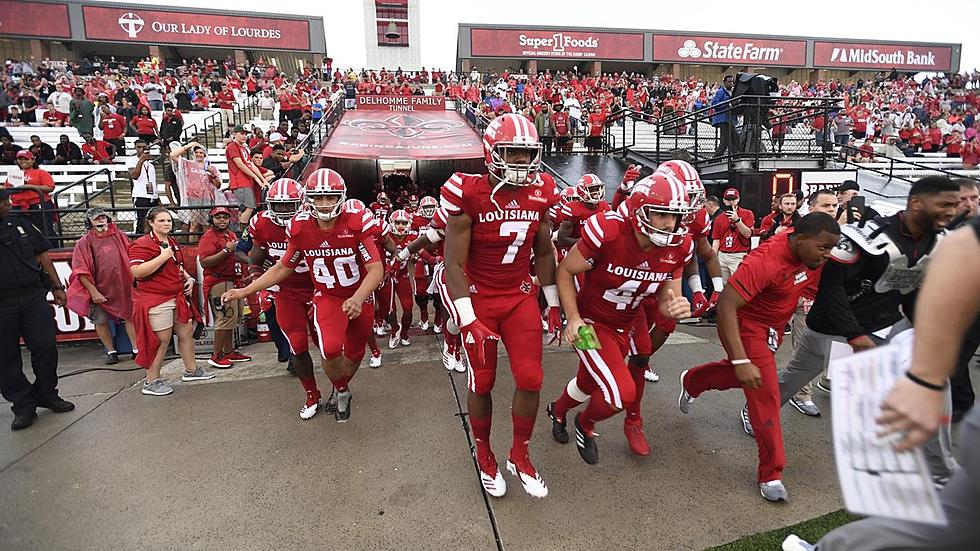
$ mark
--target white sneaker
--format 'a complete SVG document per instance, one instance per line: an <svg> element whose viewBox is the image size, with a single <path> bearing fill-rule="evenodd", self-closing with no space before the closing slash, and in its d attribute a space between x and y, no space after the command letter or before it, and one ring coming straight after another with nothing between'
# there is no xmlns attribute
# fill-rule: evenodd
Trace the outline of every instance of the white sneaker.
<svg viewBox="0 0 980 551"><path fill-rule="evenodd" d="M454 368L456 372L462 373L466 373L468 370L468 365L467 360L465 354L461 351L457 351L458 356L454 358L455 362Z"/></svg>
<svg viewBox="0 0 980 551"><path fill-rule="evenodd" d="M369 367L374 368L379 368L382 364L382 357L379 353L376 357L373 354L369 361Z"/></svg>
<svg viewBox="0 0 980 551"><path fill-rule="evenodd" d="M646 381L653 382L658 382L660 379L659 375L649 366L644 373L644 377Z"/></svg>
<svg viewBox="0 0 980 551"><path fill-rule="evenodd" d="M397 348L399 343L399 339L397 335L391 335L389 339L389 349L393 349Z"/></svg>
<svg viewBox="0 0 980 551"><path fill-rule="evenodd" d="M456 359L454 353L449 351L448 343L444 341L442 345L442 361L444 368L448 371L453 371L456 363Z"/></svg>
<svg viewBox="0 0 980 551"><path fill-rule="evenodd" d="M429 326L429 322L427 321L423 321L425 322L420 322L420 326L419 324L420 329L423 333L428 330Z"/></svg>
<svg viewBox="0 0 980 551"><path fill-rule="evenodd" d="M439 325L433 325L433 332L436 334L440 334L442 331L442 327Z"/></svg>
<svg viewBox="0 0 980 551"><path fill-rule="evenodd" d="M384 335L384 331L383 326L379 324L380 325L376 325L372 328L376 336L382 336Z"/></svg>
<svg viewBox="0 0 980 551"><path fill-rule="evenodd" d="M505 495L507 489L505 480L502 475L502 474L498 468L495 476L491 476L480 469L480 478L484 489L491 497L501 497Z"/></svg>
<svg viewBox="0 0 980 551"><path fill-rule="evenodd" d="M789 534L783 542L781 548L784 551L814 551L815 546L793 534Z"/></svg>
<svg viewBox="0 0 980 551"><path fill-rule="evenodd" d="M315 416L319 408L320 402L318 399L315 403L311 404L304 404L300 411L299 415L302 419L307 420Z"/></svg>
<svg viewBox="0 0 980 551"><path fill-rule="evenodd" d="M401 338L400 342L402 346L407 346L411 345L411 342L409 338L407 337L403 337L405 338Z"/></svg>
<svg viewBox="0 0 980 551"><path fill-rule="evenodd" d="M519 478L526 493L537 498L545 498L548 494L548 488L538 473L534 471L533 475L520 471L514 463L508 459L507 464L508 471L513 475Z"/></svg>

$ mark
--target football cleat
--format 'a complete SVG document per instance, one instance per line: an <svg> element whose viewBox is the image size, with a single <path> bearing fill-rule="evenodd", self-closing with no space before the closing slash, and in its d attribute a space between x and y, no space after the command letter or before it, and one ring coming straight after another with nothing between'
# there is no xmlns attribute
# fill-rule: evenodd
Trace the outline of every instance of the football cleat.
<svg viewBox="0 0 980 551"><path fill-rule="evenodd" d="M429 322L427 321L422 321L419 326L420 330L424 333L425 332L429 329Z"/></svg>
<svg viewBox="0 0 980 551"><path fill-rule="evenodd" d="M400 343L403 346L409 346L412 344L411 343L410 339L406 336L401 338Z"/></svg>
<svg viewBox="0 0 980 551"><path fill-rule="evenodd" d="M546 407L546 414L552 422L552 435L555 441L563 444L568 443L569 439L566 420L559 421L554 414L554 402L550 402Z"/></svg>
<svg viewBox="0 0 980 551"><path fill-rule="evenodd" d="M300 414L301 419L307 420L316 415L320 405L320 397L319 393L312 392L308 392L308 400L301 409Z"/></svg>
<svg viewBox="0 0 980 551"><path fill-rule="evenodd" d="M468 369L468 363L467 358L464 352L460 346L455 353L455 363L454 368L456 372L462 373L466 373Z"/></svg>
<svg viewBox="0 0 980 551"><path fill-rule="evenodd" d="M351 415L352 394L350 390L346 390L348 391L335 393L336 397L336 405L335 420L340 423L348 421Z"/></svg>
<svg viewBox="0 0 980 551"><path fill-rule="evenodd" d="M440 334L442 331L442 327L439 325L434 324L433 327L433 332L436 334Z"/></svg>
<svg viewBox="0 0 980 551"><path fill-rule="evenodd" d="M393 334L389 337L389 349L393 349L397 348L399 343L399 339L397 335Z"/></svg>
<svg viewBox="0 0 980 551"><path fill-rule="evenodd" d="M548 489L546 485L539 474L531 463L527 454L526 454L516 462L512 458L508 458L507 465L507 470L519 479L526 493L533 497L542 498L548 496Z"/></svg>
<svg viewBox="0 0 980 551"><path fill-rule="evenodd" d="M645 437L643 426L642 419L638 419L634 421L626 419L624 423L624 432L631 450L635 454L641 456L648 456L651 452L650 447Z"/></svg>
<svg viewBox="0 0 980 551"><path fill-rule="evenodd" d="M379 350L376 354L372 352L372 356L369 361L369 367L373 368L377 368L381 367L382 363L382 357Z"/></svg>
<svg viewBox="0 0 980 551"><path fill-rule="evenodd" d="M789 502L789 494L780 479L759 484L760 492L763 498L771 502Z"/></svg>
<svg viewBox="0 0 980 551"><path fill-rule="evenodd" d="M485 491L492 497L502 497L506 492L506 483L497 465L494 455L491 452L484 456L478 456L477 461L479 468L481 482Z"/></svg>
<svg viewBox="0 0 980 551"><path fill-rule="evenodd" d="M685 379L689 370L683 370L680 375L680 386L681 388L678 400L678 406L681 412L685 414L689 413L691 405L696 399L689 395L685 387Z"/></svg>
<svg viewBox="0 0 980 551"><path fill-rule="evenodd" d="M574 424L577 448L580 455L587 464L594 465L598 462L598 455L597 446L594 433L590 434L580 427L580 422L581 412L575 416Z"/></svg>
<svg viewBox="0 0 980 551"><path fill-rule="evenodd" d="M451 349L448 343L444 341L442 347L442 361L443 365L447 371L453 371L455 367L456 362L455 355L456 351L453 349Z"/></svg>
<svg viewBox="0 0 980 551"><path fill-rule="evenodd" d="M327 401L323 405L324 412L327 414L335 414L337 410L337 393L335 389L331 389L331 394Z"/></svg>
<svg viewBox="0 0 980 551"><path fill-rule="evenodd" d="M647 367L644 373L644 377L646 381L653 382L658 382L660 379L659 375L656 372L652 367Z"/></svg>

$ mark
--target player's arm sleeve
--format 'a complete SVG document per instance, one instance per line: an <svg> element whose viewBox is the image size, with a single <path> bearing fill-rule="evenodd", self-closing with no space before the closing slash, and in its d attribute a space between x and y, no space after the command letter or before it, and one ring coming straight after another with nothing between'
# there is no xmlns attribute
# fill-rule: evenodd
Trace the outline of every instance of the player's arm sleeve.
<svg viewBox="0 0 980 551"><path fill-rule="evenodd" d="M440 206L445 209L447 214L451 216L455 216L464 212L463 188L463 181L460 173L454 173L441 188L440 193Z"/></svg>
<svg viewBox="0 0 980 551"><path fill-rule="evenodd" d="M358 248L361 261L365 266L380 261L380 256L373 236L366 232L362 233L361 240Z"/></svg>

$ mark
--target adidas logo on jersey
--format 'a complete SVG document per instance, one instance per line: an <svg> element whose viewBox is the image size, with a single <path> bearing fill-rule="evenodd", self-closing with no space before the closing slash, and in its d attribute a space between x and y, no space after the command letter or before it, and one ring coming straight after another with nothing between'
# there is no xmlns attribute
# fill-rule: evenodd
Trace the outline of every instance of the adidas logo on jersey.
<svg viewBox="0 0 980 551"><path fill-rule="evenodd" d="M472 334L473 333L468 332L466 336L466 341L465 339L466 344L475 344L475 340Z"/></svg>
<svg viewBox="0 0 980 551"><path fill-rule="evenodd" d="M511 209L518 209L522 207L520 205L516 199L512 199L510 203L506 205L506 207L504 208Z"/></svg>
<svg viewBox="0 0 980 551"><path fill-rule="evenodd" d="M329 242L330 241L325 241L320 244L321 249L322 248L327 248L331 246Z"/></svg>
<svg viewBox="0 0 980 551"><path fill-rule="evenodd" d="M649 270L650 268L650 264L646 261L644 261L635 269L640 270Z"/></svg>

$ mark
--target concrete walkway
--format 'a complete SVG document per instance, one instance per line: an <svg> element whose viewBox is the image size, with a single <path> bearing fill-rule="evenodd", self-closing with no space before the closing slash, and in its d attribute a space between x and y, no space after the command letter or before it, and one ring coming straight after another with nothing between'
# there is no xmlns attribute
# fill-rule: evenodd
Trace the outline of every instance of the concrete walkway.
<svg viewBox="0 0 980 551"><path fill-rule="evenodd" d="M450 375L442 369L434 336L416 337L411 347L385 351L385 363L378 371L363 367L354 381L352 421L343 425L322 414L303 422L297 415L304 397L300 384L277 364L271 343L246 348L256 358L203 383L175 383L175 394L160 399L139 394L140 371L124 373L90 372L62 379L61 394L77 403L76 411L58 416L42 409L34 427L14 433L7 428L12 417L6 404L0 405L0 540L6 549L496 549L700 549L837 510L841 505L830 443L829 397L818 393L816 400L826 414L820 419L806 418L789 408L783 411L788 464L784 479L794 499L790 504L765 504L755 486L756 446L742 431L737 413L743 401L739 391L704 394L687 417L677 411L678 374L682 369L723 356L712 328L681 327L655 359L663 380L647 387L643 410L653 455L642 459L629 453L618 417L599 425L600 464L589 467L571 445L553 442L543 405L557 396L575 370L577 360L567 346L545 353L541 414L530 450L552 493L546 500L532 500L509 474L506 497L484 500L457 405L457 397L465 410L465 374ZM513 386L503 357L495 391L494 450L503 465L511 440L509 405ZM61 373L101 365L101 352L93 347L62 348ZM165 372L175 376L179 367L173 362ZM791 349L779 351L784 364ZM321 390L329 385L320 373Z"/></svg>

